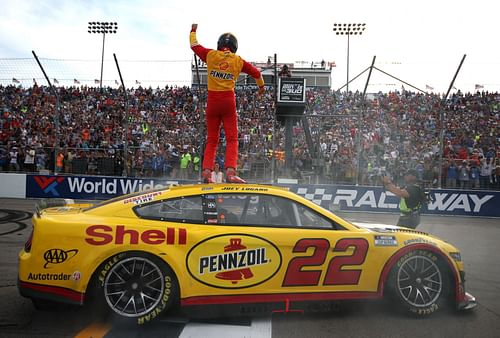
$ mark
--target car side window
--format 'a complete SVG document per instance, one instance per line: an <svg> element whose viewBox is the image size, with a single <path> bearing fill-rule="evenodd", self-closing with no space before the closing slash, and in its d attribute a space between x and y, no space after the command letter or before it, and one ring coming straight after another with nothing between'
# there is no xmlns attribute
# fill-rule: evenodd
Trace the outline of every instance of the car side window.
<svg viewBox="0 0 500 338"><path fill-rule="evenodd" d="M265 213L266 223L271 226L288 227L297 226L297 220L296 216L293 212L293 201L283 198L275 196L265 196L264 201L264 209L267 209Z"/></svg>
<svg viewBox="0 0 500 338"><path fill-rule="evenodd" d="M263 225L271 226L270 219L271 215L277 218L281 214L281 210L275 206L267 205L271 200L272 196L255 194L235 193L229 193L225 194L205 195L205 206L210 210L205 210L205 215L207 215L207 223L211 224L240 225Z"/></svg>
<svg viewBox="0 0 500 338"><path fill-rule="evenodd" d="M238 225L243 224L241 216L245 207L246 201L250 196L246 194L208 194L204 196L204 211L206 218L206 222L209 224L217 224Z"/></svg>
<svg viewBox="0 0 500 338"><path fill-rule="evenodd" d="M263 194L228 193L224 194L212 194L191 196L168 199L139 205L133 208L138 217L145 219L190 223L271 227L293 227L331 229L335 226L332 221L310 208L290 199L278 196Z"/></svg>
<svg viewBox="0 0 500 338"><path fill-rule="evenodd" d="M323 229L333 229L332 221L311 209L293 200L276 196L265 195L262 208L265 210L264 214L265 224L270 226L285 227L320 228Z"/></svg>
<svg viewBox="0 0 500 338"><path fill-rule="evenodd" d="M146 219L173 221L182 222L203 223L202 196L189 196L187 197L183 197L159 201L141 205L134 208L134 210L139 217Z"/></svg>
<svg viewBox="0 0 500 338"><path fill-rule="evenodd" d="M311 228L332 229L336 227L331 220L323 216L309 208L301 204L297 204L297 213L299 216L300 221L299 225L305 228Z"/></svg>
<svg viewBox="0 0 500 338"><path fill-rule="evenodd" d="M250 226L275 227L301 227L312 228L333 229L334 226L330 220L309 208L289 199L278 196L263 194L248 194L241 193L237 194L217 194L204 196L206 201L205 206L210 205L210 210L205 210L205 214L208 218L208 223L218 224Z"/></svg>

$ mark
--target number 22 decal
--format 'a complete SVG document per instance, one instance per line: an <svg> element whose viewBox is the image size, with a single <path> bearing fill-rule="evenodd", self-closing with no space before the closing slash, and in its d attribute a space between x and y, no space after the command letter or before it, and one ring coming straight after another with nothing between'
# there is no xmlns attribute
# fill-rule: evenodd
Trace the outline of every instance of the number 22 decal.
<svg viewBox="0 0 500 338"><path fill-rule="evenodd" d="M303 267L310 266L320 267L324 263L330 247L329 240L320 238L314 238L312 239L300 239L295 245L292 252L306 252L308 248L314 248L312 255L296 257L291 260L288 266L282 286L315 286L319 284L322 271L321 269L313 270L302 270ZM365 260L369 246L368 241L362 238L345 238L338 241L332 251L335 252L344 252L350 247L354 248L352 254L341 256L335 256L330 259L325 276L323 281L323 285L351 285L358 284L361 273L361 269L347 270L341 268L346 265L361 265Z"/></svg>

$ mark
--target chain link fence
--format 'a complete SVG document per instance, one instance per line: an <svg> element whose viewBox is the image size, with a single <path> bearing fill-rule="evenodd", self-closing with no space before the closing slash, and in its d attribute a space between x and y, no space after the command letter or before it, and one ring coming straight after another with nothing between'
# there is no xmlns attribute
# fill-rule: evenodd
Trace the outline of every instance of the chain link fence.
<svg viewBox="0 0 500 338"><path fill-rule="evenodd" d="M0 59L0 169L4 171L77 174L82 175L118 175L198 180L204 139L203 113L207 88L177 83L162 73L167 64L191 70L191 61L169 61L121 62L120 67L126 80L126 96L119 83L115 65L108 61L104 63L103 88L99 88L98 80L88 74L99 74L100 61L39 59L58 94L58 99L50 90L41 70L34 59ZM280 178L294 179L301 183L380 185L380 175L390 173L396 182L402 183L403 172L408 168L418 168L425 186L437 187L441 98L437 95L426 95L408 92L396 92L369 94L364 104L359 93L342 93L320 88L308 88L305 120L297 120L293 127L291 163L285 163L285 128L276 120L274 94L271 86L263 97L258 98L253 86L243 86L236 89L239 133L239 175L252 182L273 183ZM481 166L478 149L483 159L489 158L492 169L487 179L481 178L481 184L474 178L465 183L458 181L448 183L449 176L443 176L443 187L497 189L500 181L500 168L498 160L498 116L500 97L494 94L451 97L447 106L445 142L446 171L452 162L459 167L463 159L458 153L464 151L470 172ZM225 138L221 130L218 161L224 169ZM191 159L186 166L182 161L188 152ZM144 71L137 78L133 75L137 68ZM358 135L361 152L358 157Z"/></svg>

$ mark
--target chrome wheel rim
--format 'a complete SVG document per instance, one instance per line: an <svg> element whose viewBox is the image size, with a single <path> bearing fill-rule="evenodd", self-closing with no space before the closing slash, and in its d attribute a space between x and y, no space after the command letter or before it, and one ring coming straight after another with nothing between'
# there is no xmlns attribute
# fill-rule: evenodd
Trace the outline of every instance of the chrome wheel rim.
<svg viewBox="0 0 500 338"><path fill-rule="evenodd" d="M426 307L431 305L438 299L442 292L443 286L443 281L440 269L434 261L427 257L421 256L414 256L405 261L400 267L397 274L397 282L398 290L400 294L408 304L417 307Z"/></svg>
<svg viewBox="0 0 500 338"><path fill-rule="evenodd" d="M135 317L143 315L155 308L161 300L165 290L165 283L163 273L157 265L148 259L139 257L131 257L118 262L112 267L105 278L104 287L104 296L110 308L115 312L122 316L131 317Z"/></svg>

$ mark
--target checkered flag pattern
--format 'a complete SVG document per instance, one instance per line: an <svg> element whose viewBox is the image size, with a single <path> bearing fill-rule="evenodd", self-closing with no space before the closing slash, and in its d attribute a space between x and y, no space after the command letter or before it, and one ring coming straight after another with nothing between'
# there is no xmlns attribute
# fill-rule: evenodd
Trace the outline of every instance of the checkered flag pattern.
<svg viewBox="0 0 500 338"><path fill-rule="evenodd" d="M319 205L324 201L331 201L333 196L332 194L326 194L324 188L315 188L310 190L314 190L314 192L310 193L308 193L309 188L298 188L297 193L297 194L302 196L311 201Z"/></svg>

